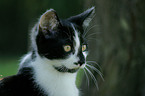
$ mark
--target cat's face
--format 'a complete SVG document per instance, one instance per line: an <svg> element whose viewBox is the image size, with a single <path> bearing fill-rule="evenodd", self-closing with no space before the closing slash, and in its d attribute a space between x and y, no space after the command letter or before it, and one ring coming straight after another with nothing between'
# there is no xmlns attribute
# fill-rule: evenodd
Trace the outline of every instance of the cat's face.
<svg viewBox="0 0 145 96"><path fill-rule="evenodd" d="M94 12L94 8L92 8L76 16L74 16L65 20L60 20L57 15L55 11L52 9L49 10L44 13L40 18L39 25L37 30L38 32L36 36L36 41L37 51L39 55L43 58L47 59L52 65L55 69L61 72L68 72L72 73L76 72L79 68L84 66L85 65L86 59L88 52L88 45L86 40L84 36L84 27L86 27L90 20L90 18Z"/></svg>

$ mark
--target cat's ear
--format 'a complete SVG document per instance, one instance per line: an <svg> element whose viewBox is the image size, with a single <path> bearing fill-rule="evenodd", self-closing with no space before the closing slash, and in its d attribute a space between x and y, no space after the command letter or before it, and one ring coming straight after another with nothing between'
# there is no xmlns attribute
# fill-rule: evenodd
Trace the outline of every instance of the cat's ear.
<svg viewBox="0 0 145 96"><path fill-rule="evenodd" d="M39 28L43 30L47 30L51 32L53 32L57 31L60 26L61 26L60 22L55 10L51 9L49 10L47 10L40 18L39 24Z"/></svg>
<svg viewBox="0 0 145 96"><path fill-rule="evenodd" d="M76 24L80 26L87 27L92 19L94 15L95 11L95 7L93 7L87 10L82 13L75 16L73 16L67 19L69 20L69 21Z"/></svg>

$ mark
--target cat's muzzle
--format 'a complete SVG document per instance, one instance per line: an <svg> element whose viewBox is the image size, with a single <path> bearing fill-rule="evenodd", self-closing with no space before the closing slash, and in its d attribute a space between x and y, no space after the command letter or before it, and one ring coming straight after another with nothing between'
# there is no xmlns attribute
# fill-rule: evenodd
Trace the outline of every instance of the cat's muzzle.
<svg viewBox="0 0 145 96"><path fill-rule="evenodd" d="M85 61L77 61L79 62L75 62L74 64L79 66L80 68L84 63L85 65Z"/></svg>

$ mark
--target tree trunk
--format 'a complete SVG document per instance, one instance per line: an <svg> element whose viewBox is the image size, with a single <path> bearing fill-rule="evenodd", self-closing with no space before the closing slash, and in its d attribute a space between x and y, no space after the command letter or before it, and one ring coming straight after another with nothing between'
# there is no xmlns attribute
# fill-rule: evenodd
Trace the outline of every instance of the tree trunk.
<svg viewBox="0 0 145 96"><path fill-rule="evenodd" d="M145 1L137 0L97 0L95 1L96 5L96 14L95 19L93 23L95 26L95 24L100 25L90 32L98 32L98 28L99 28L100 34L95 37L98 41L96 42L90 42L91 49L90 56L89 60L90 59L96 60L101 66L105 81L103 82L100 78L97 73L94 73L94 74L98 80L99 89L98 91L96 87L95 89L95 84L91 81L89 88L85 82L85 80L83 81L82 86L83 91L85 95L83 96L145 96L145 42L145 28L144 30L145 24ZM88 7L89 5L84 4ZM86 79L85 76L84 79Z"/></svg>

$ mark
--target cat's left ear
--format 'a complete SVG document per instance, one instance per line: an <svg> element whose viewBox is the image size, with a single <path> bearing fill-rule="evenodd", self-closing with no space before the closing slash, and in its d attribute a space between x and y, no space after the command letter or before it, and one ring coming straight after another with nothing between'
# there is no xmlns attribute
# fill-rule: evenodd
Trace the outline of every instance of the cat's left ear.
<svg viewBox="0 0 145 96"><path fill-rule="evenodd" d="M67 19L69 20L69 21L76 24L80 26L87 27L92 19L94 15L95 11L95 7L93 7L87 10L82 13L75 16L73 16Z"/></svg>
<svg viewBox="0 0 145 96"><path fill-rule="evenodd" d="M41 28L43 30L48 30L50 32L54 32L58 30L58 29L61 25L58 17L55 10L53 9L49 9L51 10L47 10L40 18L39 24L39 28Z"/></svg>

